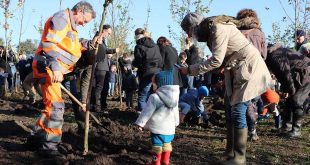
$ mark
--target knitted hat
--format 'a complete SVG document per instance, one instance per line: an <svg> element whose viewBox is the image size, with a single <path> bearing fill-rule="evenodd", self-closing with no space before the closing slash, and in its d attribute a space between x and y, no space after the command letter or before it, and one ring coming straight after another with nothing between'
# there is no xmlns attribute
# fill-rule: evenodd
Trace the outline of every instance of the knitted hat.
<svg viewBox="0 0 310 165"><path fill-rule="evenodd" d="M209 91L207 87L205 86L200 86L198 89L198 93L201 95L206 96L204 97L209 96Z"/></svg>
<svg viewBox="0 0 310 165"><path fill-rule="evenodd" d="M173 74L172 70L169 70L165 71L161 71L155 75L155 81L158 87L158 88L165 85L173 85Z"/></svg>
<svg viewBox="0 0 310 165"><path fill-rule="evenodd" d="M200 15L196 13L188 13L183 19L181 23L181 26L184 31L187 31L192 27L199 25L203 19L203 16Z"/></svg>
<svg viewBox="0 0 310 165"><path fill-rule="evenodd" d="M278 94L274 91L270 89L269 88L266 92L261 95L261 97L264 103L267 104L274 103L278 104L280 100L280 98Z"/></svg>

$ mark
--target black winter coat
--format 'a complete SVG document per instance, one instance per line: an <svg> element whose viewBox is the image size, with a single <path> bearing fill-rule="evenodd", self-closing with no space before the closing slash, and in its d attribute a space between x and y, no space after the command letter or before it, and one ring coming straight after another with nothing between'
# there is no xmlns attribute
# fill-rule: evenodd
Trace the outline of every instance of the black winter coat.
<svg viewBox="0 0 310 165"><path fill-rule="evenodd" d="M112 54L116 53L116 50L114 49L108 49L105 43L105 41L103 41L102 44L99 44L97 57L96 59L97 63L96 70L110 71L109 70L109 66L107 56L106 54Z"/></svg>
<svg viewBox="0 0 310 165"><path fill-rule="evenodd" d="M169 46L165 46L161 45L159 47L163 62L163 65L162 70L170 70L174 69L174 85L178 85L183 86L183 84L181 74L180 74L175 66L175 64L176 64L180 65L181 63L178 57L178 55L177 51L174 47L167 45Z"/></svg>
<svg viewBox="0 0 310 165"><path fill-rule="evenodd" d="M164 46L160 45L159 47L163 62L163 65L162 70L170 70L174 68L174 64L180 63L179 60L177 51L174 47L170 46Z"/></svg>
<svg viewBox="0 0 310 165"><path fill-rule="evenodd" d="M5 72L7 68L7 66L6 61L2 58L0 58L0 68L2 68Z"/></svg>
<svg viewBox="0 0 310 165"><path fill-rule="evenodd" d="M122 56L120 59L119 57L118 63L119 61L119 66L121 70L122 73L126 72L125 71L124 67L126 67L130 66L130 68L132 64L132 60L130 58L126 59L125 60Z"/></svg>
<svg viewBox="0 0 310 165"><path fill-rule="evenodd" d="M134 90L138 89L138 83L134 74L132 74L132 71L130 71L124 75L122 85L123 83L123 85L122 89L126 91L136 91Z"/></svg>
<svg viewBox="0 0 310 165"><path fill-rule="evenodd" d="M290 94L290 95L294 95L296 91L297 90L302 86L310 82L310 59L307 57L293 50L287 48L283 48L276 45L276 46L269 48L266 63L268 67L274 74L278 80L281 84L281 89L282 91Z"/></svg>
<svg viewBox="0 0 310 165"><path fill-rule="evenodd" d="M137 68L138 68L138 74L139 78L142 78L146 76L149 76L156 73L160 71L162 67L162 59L159 48L154 42L151 38L145 37L142 38L136 41L137 46L136 44L134 51L134 59L132 65Z"/></svg>
<svg viewBox="0 0 310 165"><path fill-rule="evenodd" d="M186 62L188 65L192 65L202 61L202 59L199 55L198 48L194 45L192 45L189 49L185 49L185 54L186 52L187 58Z"/></svg>

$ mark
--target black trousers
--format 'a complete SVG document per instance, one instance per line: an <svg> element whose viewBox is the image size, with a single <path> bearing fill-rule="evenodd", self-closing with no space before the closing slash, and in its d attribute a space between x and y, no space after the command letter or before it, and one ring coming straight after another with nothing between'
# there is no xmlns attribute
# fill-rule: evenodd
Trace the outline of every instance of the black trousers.
<svg viewBox="0 0 310 165"><path fill-rule="evenodd" d="M310 88L310 83L308 83L306 84L298 89L297 89L296 93L288 98L286 102L286 107L284 112L283 113L283 117L284 123L290 122L292 118L292 113L293 115L293 122L295 119L295 121L302 117L304 113L303 110L303 105L305 101L309 96Z"/></svg>
<svg viewBox="0 0 310 165"><path fill-rule="evenodd" d="M96 70L95 73L95 78L96 82L95 89L95 102L96 106L99 106L106 107L107 105L106 101L108 93L109 86L108 84L108 80L109 76L107 71L101 70Z"/></svg>

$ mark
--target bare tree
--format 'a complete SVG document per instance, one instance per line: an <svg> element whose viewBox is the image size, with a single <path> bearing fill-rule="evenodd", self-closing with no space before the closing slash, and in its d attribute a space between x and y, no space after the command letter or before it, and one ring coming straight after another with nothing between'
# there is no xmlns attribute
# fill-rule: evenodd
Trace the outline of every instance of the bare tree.
<svg viewBox="0 0 310 165"><path fill-rule="evenodd" d="M132 18L129 13L130 1L125 2L121 0L117 0L119 1L113 1L112 7L109 11L110 16L111 20L110 19L113 30L113 33L111 37L108 41L108 46L113 47L119 47L122 52L128 52L129 50L129 43L125 42L130 33L130 30L134 28L134 27L131 23L133 19Z"/></svg>
<svg viewBox="0 0 310 165"><path fill-rule="evenodd" d="M10 39L10 37L8 33L9 29L9 25L8 20L13 17L13 15L10 11L9 9L10 3L12 1L8 0L1 0L0 2L0 4L1 2L0 7L4 9L4 18L5 18L3 27L5 30L5 42L6 52L7 50L6 54L8 54ZM6 62L7 60L7 55L6 57Z"/></svg>
<svg viewBox="0 0 310 165"><path fill-rule="evenodd" d="M38 24L39 25L34 25L34 27L39 34L42 35L43 31L44 31L43 22L43 18L41 15L41 18Z"/></svg>
<svg viewBox="0 0 310 165"><path fill-rule="evenodd" d="M21 12L20 27L19 36L18 45L20 45L21 41L23 26L24 12L25 0L19 0L18 3L18 7L20 7ZM18 47L18 54L22 53L20 51L20 47Z"/></svg>
<svg viewBox="0 0 310 165"><path fill-rule="evenodd" d="M59 10L63 9L62 8L62 0L59 0Z"/></svg>
<svg viewBox="0 0 310 165"><path fill-rule="evenodd" d="M144 29L147 31L149 23L150 14L151 12L151 8L149 2L150 1L147 1L148 7L147 5L146 17L147 15L146 20L144 24Z"/></svg>
<svg viewBox="0 0 310 165"><path fill-rule="evenodd" d="M121 0L117 1L113 1L112 4L112 9L108 11L111 16L111 22L113 30L113 33L111 37L108 41L108 46L111 47L116 47L120 48L120 55L121 53L130 51L129 49L129 45L126 41L127 38L130 30L134 27L130 25L132 19L129 14L130 1L124 2L121 3ZM120 106L122 109L122 79L120 70L119 65L117 62L118 74L118 91L120 99ZM116 62L119 58L119 54L116 54Z"/></svg>
<svg viewBox="0 0 310 165"><path fill-rule="evenodd" d="M190 12L194 12L204 15L202 14L207 14L210 10L209 11L209 7L213 0L201 1L203 0L170 0L170 11L172 18L179 26L184 16ZM168 27L170 38L174 39L174 40L179 42L181 49L185 49L185 40L186 36L185 32L177 33L173 31L170 25ZM197 46L199 47L202 54L203 54L205 48L205 44L198 44Z"/></svg>
<svg viewBox="0 0 310 165"><path fill-rule="evenodd" d="M290 47L293 42L293 38L294 34L297 29L302 29L308 32L309 32L310 20L310 2L307 0L289 0L287 1L288 5L292 7L294 14L292 15L289 14L283 4L283 1L279 0L278 1L279 3L285 13L285 16L283 16L281 21L275 22L273 23L272 28L273 34L268 36L268 41L272 43L281 42L284 46L289 47ZM282 26L283 28L283 24L286 24L285 28L281 29ZM271 6L268 10L272 10Z"/></svg>

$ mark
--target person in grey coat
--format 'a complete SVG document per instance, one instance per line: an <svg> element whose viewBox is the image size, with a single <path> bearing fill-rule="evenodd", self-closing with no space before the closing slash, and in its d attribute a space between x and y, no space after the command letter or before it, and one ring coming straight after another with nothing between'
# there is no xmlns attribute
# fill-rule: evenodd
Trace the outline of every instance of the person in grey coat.
<svg viewBox="0 0 310 165"><path fill-rule="evenodd" d="M246 147L248 131L247 129L246 114L247 109L252 99L254 99L270 88L271 81L271 77L266 65L259 52L246 38L237 28L232 17L224 16L218 16L205 18L197 13L188 13L181 22L181 27L188 35L199 42L206 42L212 53L212 57L201 63L196 64L180 69L180 73L195 75L206 73L220 67L224 62L225 70L225 82L226 94L231 107L229 113L227 121L231 126L226 129L231 130L232 136L227 136L227 142L231 143L230 151L224 155L229 159L223 164L246 164Z"/></svg>

